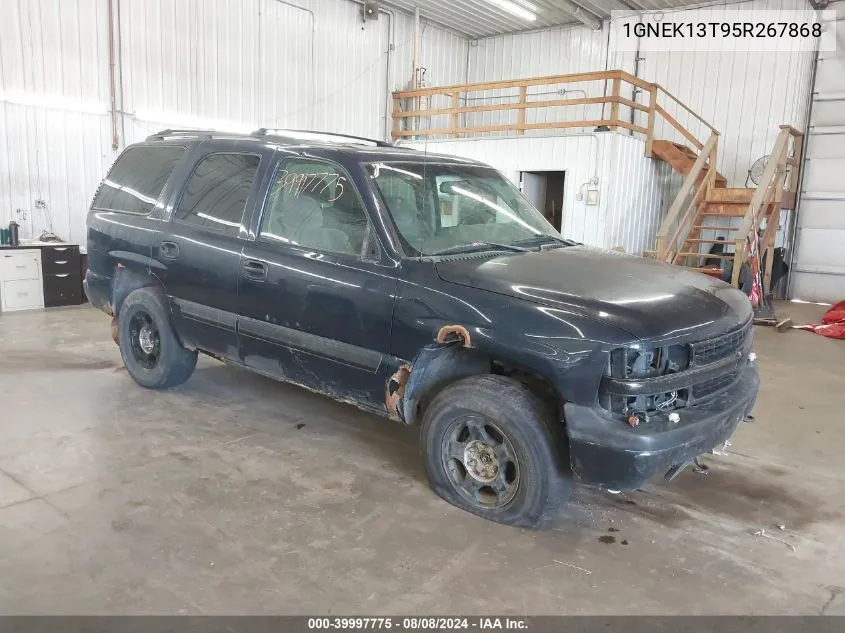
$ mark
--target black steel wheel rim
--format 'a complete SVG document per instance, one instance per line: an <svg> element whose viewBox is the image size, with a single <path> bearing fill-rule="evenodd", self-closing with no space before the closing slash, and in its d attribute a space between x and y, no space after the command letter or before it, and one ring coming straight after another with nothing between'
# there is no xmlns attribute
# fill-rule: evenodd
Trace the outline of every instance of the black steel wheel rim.
<svg viewBox="0 0 845 633"><path fill-rule="evenodd" d="M467 415L452 422L443 436L441 451L443 468L452 486L463 498L479 508L494 509L504 507L514 499L520 483L520 466L511 442L500 428L489 420L479 416Z"/></svg>
<svg viewBox="0 0 845 633"><path fill-rule="evenodd" d="M131 317L129 325L129 338L132 356L139 365L148 370L155 368L160 357L161 347L159 332L151 316L146 311L139 311Z"/></svg>

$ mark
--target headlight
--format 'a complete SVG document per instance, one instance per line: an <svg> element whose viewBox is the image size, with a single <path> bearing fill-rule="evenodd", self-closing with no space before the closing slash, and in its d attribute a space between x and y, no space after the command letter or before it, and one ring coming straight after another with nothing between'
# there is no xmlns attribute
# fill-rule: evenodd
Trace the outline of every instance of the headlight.
<svg viewBox="0 0 845 633"><path fill-rule="evenodd" d="M614 349L609 354L606 372L608 377L632 380L661 376L685 370L690 367L691 349L687 343L661 346L640 345ZM602 405L613 412L625 415L640 413L667 412L686 405L689 396L688 389L640 396L625 396L613 394L607 394L602 397Z"/></svg>

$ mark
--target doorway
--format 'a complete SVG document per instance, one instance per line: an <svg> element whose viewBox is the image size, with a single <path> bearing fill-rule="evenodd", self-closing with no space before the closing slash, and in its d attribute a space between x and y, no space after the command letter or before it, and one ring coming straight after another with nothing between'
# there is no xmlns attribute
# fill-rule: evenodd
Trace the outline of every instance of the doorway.
<svg viewBox="0 0 845 633"><path fill-rule="evenodd" d="M565 171L526 171L521 173L521 189L523 194L533 206L540 210L550 223L560 232L562 227L564 195Z"/></svg>

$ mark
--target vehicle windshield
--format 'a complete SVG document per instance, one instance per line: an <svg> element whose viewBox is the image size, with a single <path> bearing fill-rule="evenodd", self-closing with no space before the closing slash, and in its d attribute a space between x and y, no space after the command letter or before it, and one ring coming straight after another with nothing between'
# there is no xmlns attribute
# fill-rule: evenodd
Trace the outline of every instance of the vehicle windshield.
<svg viewBox="0 0 845 633"><path fill-rule="evenodd" d="M527 246L537 247L546 242L566 242L547 221L522 195L516 187L492 168L450 163L380 162L367 164L367 172L388 208L406 248L412 256L463 252L486 248L502 248L508 250L528 250Z"/></svg>

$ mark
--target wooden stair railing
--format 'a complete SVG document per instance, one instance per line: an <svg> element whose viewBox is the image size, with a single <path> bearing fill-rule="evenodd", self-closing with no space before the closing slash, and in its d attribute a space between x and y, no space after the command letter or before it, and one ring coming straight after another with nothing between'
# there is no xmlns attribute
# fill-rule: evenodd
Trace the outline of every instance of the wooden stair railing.
<svg viewBox="0 0 845 633"><path fill-rule="evenodd" d="M789 192L793 208L797 189L803 140L803 133L788 125L782 125L760 182L749 204L738 233L735 237L735 252L732 285L738 285L742 264L751 256L757 256L759 265L765 250L766 254L766 266L763 283L764 292L768 292L770 286L775 240L781 208L791 208L784 204L785 192ZM762 252L757 252L757 239L763 218L767 218L766 228L759 242Z"/></svg>
<svg viewBox="0 0 845 633"><path fill-rule="evenodd" d="M679 192L672 204L657 234L657 243L656 250L653 254L656 259L668 263L675 263L678 258L684 259L687 253L682 247L696 223L701 206L704 202L707 190L713 187L715 179L718 138L718 132L713 131L702 148L695 162L689 171Z"/></svg>
<svg viewBox="0 0 845 633"><path fill-rule="evenodd" d="M766 251L766 267L763 277L763 293L769 293L775 241L781 209L794 208L803 135L790 126L782 126L757 189L731 189L720 186L715 169L716 153L715 132L688 172L681 189L657 233L657 249L646 254L664 262L697 267L701 259L723 260L732 262L731 282L738 287L743 264L750 256L758 267ZM732 253L711 254L700 250L701 245L721 243L734 248ZM708 220L714 218L741 218L739 225L710 224ZM708 239L702 238L702 231L734 234L728 239L722 238ZM761 236L760 231L764 218L767 225ZM695 268L705 273L708 269Z"/></svg>
<svg viewBox="0 0 845 633"><path fill-rule="evenodd" d="M671 166L673 170L685 177L687 176L698 156L698 154L686 145L683 145L666 140L655 140L652 145L652 157L658 158ZM726 178L717 172L715 179L715 187L725 187L727 183ZM697 181L696 186L700 185Z"/></svg>

